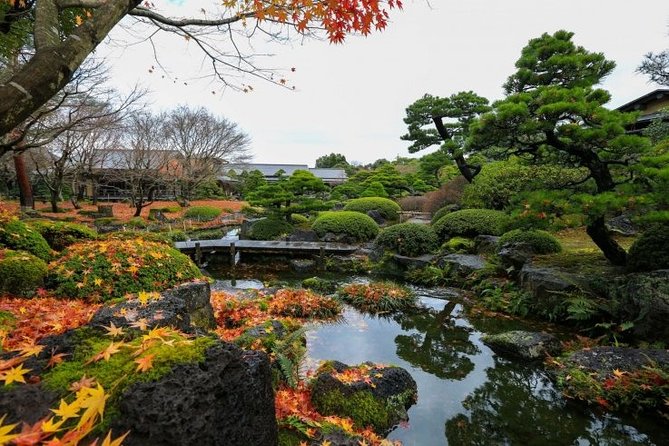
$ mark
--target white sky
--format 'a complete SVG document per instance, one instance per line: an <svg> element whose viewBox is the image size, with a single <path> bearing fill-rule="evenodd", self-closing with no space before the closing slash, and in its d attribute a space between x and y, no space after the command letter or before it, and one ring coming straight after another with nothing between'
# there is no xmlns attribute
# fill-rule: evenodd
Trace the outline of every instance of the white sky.
<svg viewBox="0 0 669 446"><path fill-rule="evenodd" d="M333 152L343 153L349 161L368 163L380 158L393 159L398 156L408 156L408 142L398 139L406 130L403 120L405 107L425 93L443 96L470 89L492 100L502 98L501 85L514 69L514 64L529 39L561 29L575 32L574 41L589 50L602 52L618 64L603 86L612 93L611 107L615 107L657 88L634 72L645 53L669 48L669 2L665 0L461 0L405 0L404 10L391 12L391 22L385 31L366 37L349 37L342 46L311 40L283 45L268 45L261 37L253 41L256 50L274 53L267 66L296 69L286 75L297 91L290 91L257 80L247 79L255 90L248 94L222 89L220 84L189 79L201 67L202 57L190 41L168 39L160 40L157 49L162 62L170 66L170 75L180 78L176 82L156 71L150 75L148 71L154 63L151 45L143 44L122 48L117 44L101 48L99 52L112 63L114 84L123 90L138 82L152 90L152 106L158 109L169 109L180 104L201 105L238 123L251 137L255 162L313 164L317 157ZM187 0L180 3L182 11L198 11L205 0ZM157 7L170 7L164 0L155 0ZM120 38L126 35L115 30L112 35Z"/></svg>

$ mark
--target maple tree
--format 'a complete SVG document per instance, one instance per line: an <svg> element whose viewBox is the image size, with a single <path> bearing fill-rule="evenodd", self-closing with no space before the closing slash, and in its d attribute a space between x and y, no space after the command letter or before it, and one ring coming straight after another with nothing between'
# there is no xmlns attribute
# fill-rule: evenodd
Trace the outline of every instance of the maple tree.
<svg viewBox="0 0 669 446"><path fill-rule="evenodd" d="M34 52L27 62L14 70L7 82L0 84L0 136L10 132L66 85L75 71L120 21L134 19L143 23L146 27L135 25L136 29L152 27L148 37L160 31L171 33L193 41L211 62L214 73L225 84L240 89L246 86L236 84L225 70L241 71L282 85L286 83L285 79L274 80L270 72L261 70L235 44L233 36L240 33L250 40L258 29L277 39L290 39L292 29L305 36L323 31L332 43L341 43L347 34L356 32L366 35L375 30L384 30L388 21L388 10L402 7L400 0L357 0L335 1L309 0L224 0L217 11L201 11L187 18L179 18L161 14L151 3L137 0L1 0L0 48L21 47L31 39L34 43ZM231 46L227 50L222 46L221 39L227 39Z"/></svg>

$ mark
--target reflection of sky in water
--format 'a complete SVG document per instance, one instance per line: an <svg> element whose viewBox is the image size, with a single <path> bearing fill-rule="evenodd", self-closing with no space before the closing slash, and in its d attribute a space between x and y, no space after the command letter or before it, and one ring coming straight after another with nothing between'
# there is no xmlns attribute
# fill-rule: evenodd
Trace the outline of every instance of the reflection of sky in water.
<svg viewBox="0 0 669 446"><path fill-rule="evenodd" d="M445 300L422 296L420 302L431 311L431 316L442 328L436 327L436 333L446 330L464 340L457 345L438 345L429 352L443 352L451 359L467 364L462 369L466 375L460 379L442 379L423 370L430 368L408 362L398 356L397 336L412 336L412 341L423 342L427 334L415 329L404 330L395 319L363 315L347 306L341 323L320 325L307 333L308 355L304 369L315 369L320 361L333 359L349 364L356 364L367 361L400 366L407 369L418 384L418 403L409 410L409 425L395 429L388 438L401 440L405 446L425 446L446 444L445 423L459 414L470 416L472 407L464 408L462 402L487 383L491 383L489 374L496 366L511 367L511 374L520 380L519 385L524 388L530 381L532 385L529 398L542 419L558 420L559 414L568 411L550 383L539 373L525 368L516 375L513 363L495 358L491 350L481 342L480 335L463 316L461 305L454 305L449 316L436 317L449 303ZM603 445L652 444L647 437L613 417L596 417L592 414L578 409L569 414L569 421L578 426L582 433L570 432L568 443L562 444ZM520 414L521 420L530 424L511 433L509 439L498 441L498 436L491 435L490 441L460 440L457 444L542 444L541 433L550 431L551 426L533 427L532 420ZM506 406L502 400L499 405L489 403L514 387L515 381L505 381L498 386L493 383L490 388L479 393L483 401L474 400L488 421L504 423L495 411L497 406ZM531 433L527 441L521 440L524 429ZM430 365L435 358L416 357ZM559 437L562 426L553 434ZM467 355L462 349L477 353ZM434 334L434 325L427 330ZM494 413L488 417L486 410L490 410ZM650 426L650 430L657 430L658 426ZM487 395L487 391L491 391L489 401ZM445 336L442 343L451 337ZM512 402L512 409L518 411ZM432 340L437 345L439 340ZM525 406L521 401L519 407Z"/></svg>

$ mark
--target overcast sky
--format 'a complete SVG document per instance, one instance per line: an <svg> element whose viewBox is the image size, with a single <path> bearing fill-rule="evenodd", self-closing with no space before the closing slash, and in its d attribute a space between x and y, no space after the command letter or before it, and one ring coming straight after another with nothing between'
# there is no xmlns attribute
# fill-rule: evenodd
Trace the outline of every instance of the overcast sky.
<svg viewBox="0 0 669 446"><path fill-rule="evenodd" d="M157 53L169 72L164 78L160 69L148 72L154 64L152 47L145 43L127 47L121 44L129 37L119 30L113 32L114 41L98 51L112 64L114 84L124 90L138 81L152 90L152 108L167 109L182 104L205 107L234 121L251 136L254 162L314 164L316 157L333 152L343 153L349 161L368 163L380 158L392 159L408 155L407 142L398 139L405 131L403 120L405 107L426 93L444 97L462 90L471 90L492 100L502 98L501 85L514 69L514 64L528 40L547 32L565 29L575 32L574 41L589 50L602 52L618 64L603 86L612 93L611 107L616 107L658 87L634 72L645 53L669 48L669 2L665 0L555 0L405 0L404 10L391 12L391 22L385 31L366 37L349 37L343 45L332 45L323 41L294 41L286 45L267 44L260 36L252 41L256 50L276 54L264 62L268 66L285 68L289 82L297 88L291 91L253 79L247 80L255 89L247 94L223 88L209 79L198 81L191 79L202 67L202 57L193 44L182 39L157 39ZM172 1L155 0L156 7L183 15L190 11L199 11L205 0Z"/></svg>

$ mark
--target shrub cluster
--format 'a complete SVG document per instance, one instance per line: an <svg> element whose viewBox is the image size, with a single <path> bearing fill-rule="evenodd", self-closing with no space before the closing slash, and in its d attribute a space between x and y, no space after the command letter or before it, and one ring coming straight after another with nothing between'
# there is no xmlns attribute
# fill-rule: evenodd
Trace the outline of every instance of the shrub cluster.
<svg viewBox="0 0 669 446"><path fill-rule="evenodd" d="M388 198L376 197L364 197L362 198L354 199L347 202L344 208L345 211L352 211L367 214L367 212L374 210L378 211L384 219L394 221L399 219L399 212L401 211L401 207L394 201Z"/></svg>
<svg viewBox="0 0 669 446"><path fill-rule="evenodd" d="M150 292L159 292L179 284L202 276L201 272L188 257L176 250L162 243L151 242L141 239L119 240L109 240L84 242L70 246L59 259L51 263L47 284L58 296L85 299L91 301L103 301L124 296L129 293Z"/></svg>
<svg viewBox="0 0 669 446"><path fill-rule="evenodd" d="M669 268L669 224L658 225L652 226L641 235L633 244L630 248L628 258L628 268L633 271L648 271Z"/></svg>
<svg viewBox="0 0 669 446"><path fill-rule="evenodd" d="M504 231L509 222L509 218L504 212L500 211L485 209L466 209L450 213L439 219L434 225L434 229L438 236L443 240L456 236L474 237L481 234L492 235L501 235Z"/></svg>
<svg viewBox="0 0 669 446"><path fill-rule="evenodd" d="M322 238L326 233L344 234L357 241L368 241L374 239L379 232L379 228L372 218L364 214L358 212L348 211L331 211L321 213L312 225L312 229Z"/></svg>
<svg viewBox="0 0 669 446"><path fill-rule="evenodd" d="M41 259L24 251L0 250L0 293L7 293L18 296L32 296L36 290L44 284L44 279L47 273L47 264Z"/></svg>
<svg viewBox="0 0 669 446"><path fill-rule="evenodd" d="M249 236L250 239L257 240L274 240L281 236L291 233L293 229L292 225L286 221L278 218L267 218L253 223Z"/></svg>
<svg viewBox="0 0 669 446"><path fill-rule="evenodd" d="M342 309L341 303L338 300L318 294L310 290L300 289L282 289L277 291L273 297L271 297L268 305L269 311L273 315L303 318L308 318L325 319L332 318L340 314Z"/></svg>
<svg viewBox="0 0 669 446"><path fill-rule="evenodd" d="M72 244L86 240L92 240L97 238L97 233L85 225L67 222L56 222L48 220L37 220L29 222L29 226L38 231L55 251L61 251Z"/></svg>
<svg viewBox="0 0 669 446"><path fill-rule="evenodd" d="M423 224L415 223L401 223L382 230L376 240L377 244L405 256L417 256L428 253L436 249L438 242L436 234L431 227Z"/></svg>
<svg viewBox="0 0 669 446"><path fill-rule="evenodd" d="M367 284L350 284L345 286L339 290L339 294L344 301L363 311L375 313L398 311L415 306L416 296L412 291L405 287L388 282L375 282Z"/></svg>
<svg viewBox="0 0 669 446"><path fill-rule="evenodd" d="M500 238L498 243L498 247L511 243L513 244L520 243L530 246L535 254L547 254L560 252L562 248L559 240L549 233L541 230L530 230L514 229L503 234Z"/></svg>
<svg viewBox="0 0 669 446"><path fill-rule="evenodd" d="M184 214L184 217L201 221L210 221L216 218L222 214L222 210L216 207L210 206L192 206L187 209Z"/></svg>
<svg viewBox="0 0 669 446"><path fill-rule="evenodd" d="M436 211L433 215L431 219L431 223L433 224L435 223L444 216L460 208L455 205L448 205L446 206L441 208Z"/></svg>
<svg viewBox="0 0 669 446"><path fill-rule="evenodd" d="M337 285L335 281L321 278L317 277L313 277L302 280L302 288L310 289L323 294L330 294L335 292L337 288Z"/></svg>
<svg viewBox="0 0 669 446"><path fill-rule="evenodd" d="M51 249L49 245L42 235L36 230L31 228L21 221L15 218L11 218L0 224L0 247L3 246L13 250L18 250L26 251L46 261L50 260L51 256Z"/></svg>

